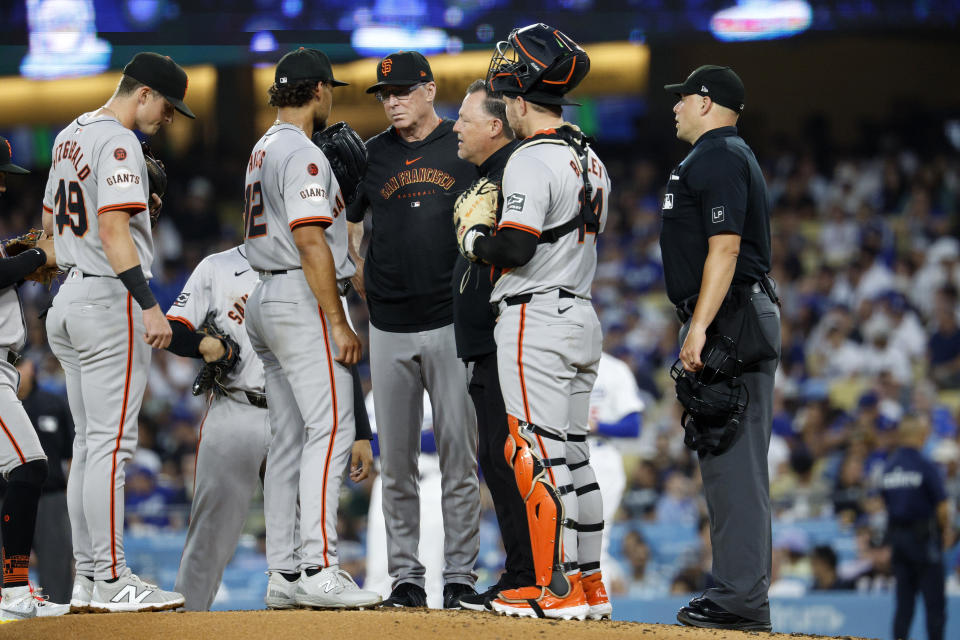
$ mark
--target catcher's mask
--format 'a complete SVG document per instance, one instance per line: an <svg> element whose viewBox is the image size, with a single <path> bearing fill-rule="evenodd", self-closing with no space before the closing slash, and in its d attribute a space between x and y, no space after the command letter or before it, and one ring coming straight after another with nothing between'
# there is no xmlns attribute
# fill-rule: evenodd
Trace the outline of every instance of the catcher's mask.
<svg viewBox="0 0 960 640"><path fill-rule="evenodd" d="M497 43L487 74L488 87L494 92L501 92L507 95L522 95L531 102L556 105L579 105L566 99L564 95L576 87L589 72L590 62L587 53L575 42L560 31L542 23L538 23L512 31L506 40Z"/></svg>
<svg viewBox="0 0 960 640"><path fill-rule="evenodd" d="M719 335L708 338L700 356L704 366L696 373L685 371L679 358L671 368L671 377L675 380L677 397L684 409L681 420L685 433L684 444L701 455L708 454L718 455L724 452L732 443L749 400L748 392L740 379L742 371L742 362L736 358L736 345L729 337Z"/></svg>

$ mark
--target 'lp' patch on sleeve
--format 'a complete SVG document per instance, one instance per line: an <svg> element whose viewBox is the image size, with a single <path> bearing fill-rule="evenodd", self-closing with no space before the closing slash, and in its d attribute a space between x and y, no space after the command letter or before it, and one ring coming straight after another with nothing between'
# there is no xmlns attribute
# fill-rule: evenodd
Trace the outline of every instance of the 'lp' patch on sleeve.
<svg viewBox="0 0 960 640"><path fill-rule="evenodd" d="M725 218L724 210L724 206L712 208L712 223L718 223L723 222Z"/></svg>

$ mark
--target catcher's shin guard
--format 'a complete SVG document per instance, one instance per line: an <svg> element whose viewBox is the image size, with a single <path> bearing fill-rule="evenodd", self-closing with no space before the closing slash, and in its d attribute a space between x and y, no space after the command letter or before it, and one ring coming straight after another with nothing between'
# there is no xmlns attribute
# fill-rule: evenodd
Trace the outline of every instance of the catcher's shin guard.
<svg viewBox="0 0 960 640"><path fill-rule="evenodd" d="M569 483L558 484L557 476L568 480L569 474L563 457L564 443L558 437L508 415L509 435L505 444L505 456L514 472L519 491L525 504L529 526L536 584L540 587L547 587L555 594L563 596L569 593L571 585L565 573L576 569L576 549L566 549L564 543L564 528L575 529L576 523L566 515L576 515L576 504L573 485ZM564 505L564 495L573 504ZM549 456L549 449L555 450L556 456ZM566 555L572 562L564 562Z"/></svg>
<svg viewBox="0 0 960 640"><path fill-rule="evenodd" d="M579 567L585 578L592 573L599 572L604 524L603 519L603 500L599 485L589 459L589 446L584 435L568 435L566 446L567 465L571 472L578 502L577 546Z"/></svg>

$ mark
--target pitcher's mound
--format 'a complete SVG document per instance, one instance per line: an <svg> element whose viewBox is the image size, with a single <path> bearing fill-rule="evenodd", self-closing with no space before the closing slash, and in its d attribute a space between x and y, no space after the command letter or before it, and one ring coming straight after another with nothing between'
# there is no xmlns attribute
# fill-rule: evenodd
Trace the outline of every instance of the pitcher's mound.
<svg viewBox="0 0 960 640"><path fill-rule="evenodd" d="M263 640L267 638L298 638L321 637L345 640L468 640L555 639L565 637L573 639L626 640L680 639L685 640L737 640L777 638L784 640L813 640L814 636L737 632L615 621L555 621L512 618L474 612L429 610L317 611L296 610L292 611L259 611L168 613L87 614L13 622L0 625L0 639L35 640L103 640L107 638L134 638L138 640Z"/></svg>

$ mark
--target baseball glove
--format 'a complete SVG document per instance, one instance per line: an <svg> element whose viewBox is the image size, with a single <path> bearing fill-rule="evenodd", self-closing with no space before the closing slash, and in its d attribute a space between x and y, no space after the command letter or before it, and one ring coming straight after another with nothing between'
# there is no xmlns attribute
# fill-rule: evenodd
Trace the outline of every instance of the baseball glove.
<svg viewBox="0 0 960 640"><path fill-rule="evenodd" d="M480 178L458 197L455 203L453 220L456 231L457 243L462 255L473 262L479 260L465 245L469 231L477 230L487 234L496 225L499 195L499 185L485 178Z"/></svg>
<svg viewBox="0 0 960 640"><path fill-rule="evenodd" d="M357 196L360 184L364 178L367 166L367 150L362 140L354 130L345 122L341 121L331 125L322 131L314 133L313 141L320 149L328 160L339 185L346 204L351 204Z"/></svg>
<svg viewBox="0 0 960 640"><path fill-rule="evenodd" d="M192 391L193 395L198 396L210 390L219 395L226 395L226 389L224 383L226 376L236 368L240 361L240 348L235 340L219 328L215 321L216 312L210 312L197 332L221 341L225 350L223 356L217 360L204 363L193 384Z"/></svg>
<svg viewBox="0 0 960 640"><path fill-rule="evenodd" d="M150 147L146 142L142 142L142 148L147 167L149 192L151 196L155 194L162 199L165 193L168 182L164 164L154 156ZM149 203L150 211L151 226L155 227L158 221L160 210L162 206L154 208L152 206L152 196Z"/></svg>
<svg viewBox="0 0 960 640"><path fill-rule="evenodd" d="M3 242L3 248L5 253L9 258L20 254L28 250L36 247L39 240L44 237L44 232L39 229L31 229L30 231L10 239ZM59 269L55 266L49 266L43 265L32 273L27 275L25 279L42 283L49 288L60 273Z"/></svg>

